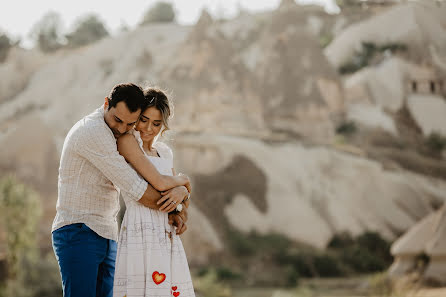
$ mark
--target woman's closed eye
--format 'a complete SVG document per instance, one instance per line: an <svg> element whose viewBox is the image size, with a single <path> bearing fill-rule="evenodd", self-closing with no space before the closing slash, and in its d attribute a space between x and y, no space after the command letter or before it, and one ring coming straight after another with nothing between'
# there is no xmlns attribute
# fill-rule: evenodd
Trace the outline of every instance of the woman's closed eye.
<svg viewBox="0 0 446 297"><path fill-rule="evenodd" d="M156 127L158 127L162 124L160 123L154 123L152 124ZM148 121L142 118L139 120L144 123L145 123L147 122Z"/></svg>

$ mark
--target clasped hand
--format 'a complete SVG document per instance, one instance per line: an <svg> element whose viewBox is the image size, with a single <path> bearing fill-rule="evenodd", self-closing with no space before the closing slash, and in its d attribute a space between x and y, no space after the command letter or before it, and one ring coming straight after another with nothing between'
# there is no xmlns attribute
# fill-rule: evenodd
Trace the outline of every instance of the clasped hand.
<svg viewBox="0 0 446 297"><path fill-rule="evenodd" d="M184 186L179 186L181 187L176 187L171 189L167 191L161 192L162 197L157 201L157 205L161 205L159 209L160 211L165 212L170 212L174 210L177 206L177 205L181 203L188 194L189 193L186 187Z"/></svg>

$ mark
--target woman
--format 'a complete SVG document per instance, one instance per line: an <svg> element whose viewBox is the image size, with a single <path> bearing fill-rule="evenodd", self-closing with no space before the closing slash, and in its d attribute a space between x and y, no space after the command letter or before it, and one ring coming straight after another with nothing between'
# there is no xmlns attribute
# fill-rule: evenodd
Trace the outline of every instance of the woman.
<svg viewBox="0 0 446 297"><path fill-rule="evenodd" d="M168 218L168 212L180 210L178 205L188 205L188 191L190 187L188 178L184 176L176 176L173 166L173 157L172 152L168 146L161 142L156 141L159 134L167 130L170 113L169 99L160 89L149 88L143 91L148 104L141 114L140 118L131 134L121 136L118 140L118 150L133 167L158 191L162 191L163 198L157 203L161 205L159 210L147 208L131 199L123 197L126 204L126 212L124 216L119 237L114 280L114 297L149 296L170 296L180 297L195 296L185 252L182 243L173 226L169 225ZM142 166L141 158L148 158L151 162ZM181 189L177 186L186 186L180 195Z"/></svg>

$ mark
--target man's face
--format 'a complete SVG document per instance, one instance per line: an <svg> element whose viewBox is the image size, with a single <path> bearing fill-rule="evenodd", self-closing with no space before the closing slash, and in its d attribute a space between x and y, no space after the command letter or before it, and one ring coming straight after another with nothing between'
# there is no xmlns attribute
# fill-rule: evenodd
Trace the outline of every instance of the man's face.
<svg viewBox="0 0 446 297"><path fill-rule="evenodd" d="M106 97L104 107L104 118L106 123L112 131L116 139L117 138L131 129L137 121L140 115L140 109L133 113L128 109L126 104L122 101L117 103L117 105L108 109L108 99Z"/></svg>

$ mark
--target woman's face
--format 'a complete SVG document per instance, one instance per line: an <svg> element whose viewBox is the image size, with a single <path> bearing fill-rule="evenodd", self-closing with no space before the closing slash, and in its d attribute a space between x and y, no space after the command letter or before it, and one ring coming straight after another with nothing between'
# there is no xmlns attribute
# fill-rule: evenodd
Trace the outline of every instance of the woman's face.
<svg viewBox="0 0 446 297"><path fill-rule="evenodd" d="M136 124L135 130L140 132L141 139L147 142L153 140L155 136L157 136L161 130L162 126L162 115L160 111L155 107L153 106L148 108L141 114L140 118Z"/></svg>

